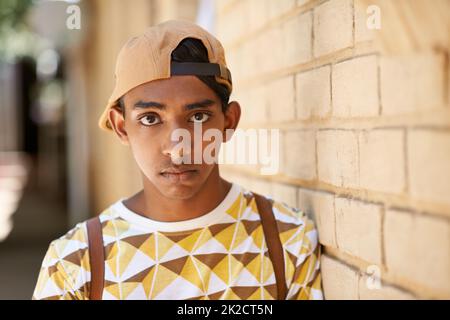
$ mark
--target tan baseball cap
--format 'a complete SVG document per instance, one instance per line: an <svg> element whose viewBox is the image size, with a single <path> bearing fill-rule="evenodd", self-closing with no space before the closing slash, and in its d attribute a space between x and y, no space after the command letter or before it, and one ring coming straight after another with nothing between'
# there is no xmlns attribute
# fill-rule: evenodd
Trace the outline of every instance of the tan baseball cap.
<svg viewBox="0 0 450 320"><path fill-rule="evenodd" d="M106 130L112 130L108 118L108 110L117 105L119 98L132 89L144 83L159 79L169 78L173 75L208 75L215 76L216 81L228 87L231 94L232 88L231 74L226 65L224 50L220 42L211 34L201 27L191 22L182 20L170 20L146 29L143 34L130 38L121 49L117 58L115 70L115 87L99 120L99 127ZM183 39L189 37L201 40L207 50L209 63L187 62L171 62L171 53Z"/></svg>

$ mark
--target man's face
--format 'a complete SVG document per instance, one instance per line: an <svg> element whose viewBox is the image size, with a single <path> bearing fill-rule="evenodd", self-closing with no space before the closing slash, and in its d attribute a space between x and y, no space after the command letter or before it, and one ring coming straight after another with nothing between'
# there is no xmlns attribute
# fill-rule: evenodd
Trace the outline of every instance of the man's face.
<svg viewBox="0 0 450 320"><path fill-rule="evenodd" d="M225 140L225 128L235 129L239 120L240 108L237 102L230 103L227 113L223 113L221 102L217 95L205 84L194 76L174 76L168 79L157 80L143 84L131 90L124 96L125 110L125 117L116 109L110 110L110 122L123 143L129 144L135 159L145 178L166 197L176 199L188 199L197 193L204 184L217 164L205 162L202 155L200 164L194 163L194 152L199 152L203 155L203 150L211 143L216 146ZM216 129L222 133L221 141L210 141L196 140L200 143L194 143L194 125L198 127L201 122L201 135L208 129ZM185 139L182 152L179 148L181 141L173 139L172 134L184 129L190 134L191 142ZM190 157L190 165L185 162ZM183 158L183 163L175 163Z"/></svg>

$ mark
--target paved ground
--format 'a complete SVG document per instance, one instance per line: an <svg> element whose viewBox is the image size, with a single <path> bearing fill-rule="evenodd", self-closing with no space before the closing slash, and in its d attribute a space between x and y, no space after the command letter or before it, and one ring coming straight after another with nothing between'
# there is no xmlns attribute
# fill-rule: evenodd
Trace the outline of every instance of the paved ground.
<svg viewBox="0 0 450 320"><path fill-rule="evenodd" d="M13 228L6 238L0 242L0 299L31 299L41 263L50 242L52 240L62 235L68 230L66 225L67 217L64 205L61 201L55 200L52 196L36 187L32 171L20 201L17 209L12 216Z"/></svg>

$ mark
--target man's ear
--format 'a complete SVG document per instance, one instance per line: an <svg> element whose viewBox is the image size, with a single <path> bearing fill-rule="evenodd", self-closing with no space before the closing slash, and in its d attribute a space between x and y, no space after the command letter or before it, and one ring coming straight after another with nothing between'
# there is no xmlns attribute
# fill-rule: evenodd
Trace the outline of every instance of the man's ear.
<svg viewBox="0 0 450 320"><path fill-rule="evenodd" d="M233 134L239 123L240 118L241 114L241 109L240 105L237 101L233 101L228 104L228 107L225 113L225 119L224 134L225 132L224 142L226 142L230 140L232 136L232 134L228 136L227 134L226 136L226 130L228 129L232 129Z"/></svg>
<svg viewBox="0 0 450 320"><path fill-rule="evenodd" d="M129 141L127 133L125 127L125 121L124 116L121 110L120 110L116 107L111 107L108 113L109 124L110 123L112 128L119 138L122 144L127 145L129 145Z"/></svg>

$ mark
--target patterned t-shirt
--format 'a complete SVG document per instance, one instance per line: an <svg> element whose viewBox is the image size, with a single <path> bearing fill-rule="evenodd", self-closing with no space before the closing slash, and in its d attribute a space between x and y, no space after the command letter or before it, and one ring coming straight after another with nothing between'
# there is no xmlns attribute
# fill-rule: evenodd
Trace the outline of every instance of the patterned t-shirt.
<svg viewBox="0 0 450 320"><path fill-rule="evenodd" d="M222 202L213 210L201 216L188 220L173 222L156 221L133 212L126 207L122 198L99 215L102 226L105 257L105 278L102 299L242 299L273 300L277 291L274 270L268 254L261 223L254 197L251 192L234 182L230 190ZM278 201L274 201L273 208L284 252L286 281L288 288L287 299L322 299L320 264L321 249L313 222L303 212ZM32 299L88 299L90 288L90 272L86 221L78 224L63 236L51 242L44 258Z"/></svg>

